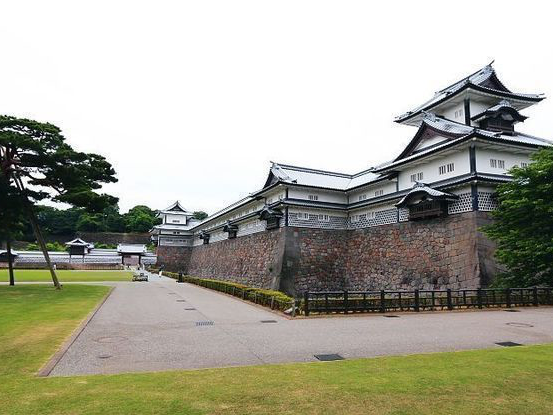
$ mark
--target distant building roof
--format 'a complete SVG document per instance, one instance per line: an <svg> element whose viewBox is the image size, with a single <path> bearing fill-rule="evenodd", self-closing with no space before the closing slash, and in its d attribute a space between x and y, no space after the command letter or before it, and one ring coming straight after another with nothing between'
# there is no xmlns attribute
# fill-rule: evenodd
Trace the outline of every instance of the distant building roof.
<svg viewBox="0 0 553 415"><path fill-rule="evenodd" d="M181 205L179 201L177 201L173 203L173 204L166 208L162 210L158 213L157 217L161 217L162 214L185 215L188 216L193 216L193 213L192 213L188 211Z"/></svg>
<svg viewBox="0 0 553 415"><path fill-rule="evenodd" d="M121 254L142 254L146 253L146 246L143 244L119 244L117 248L117 252Z"/></svg>
<svg viewBox="0 0 553 415"><path fill-rule="evenodd" d="M89 243L80 238L77 238L65 243L65 245L70 246L83 246L90 247L92 244Z"/></svg>

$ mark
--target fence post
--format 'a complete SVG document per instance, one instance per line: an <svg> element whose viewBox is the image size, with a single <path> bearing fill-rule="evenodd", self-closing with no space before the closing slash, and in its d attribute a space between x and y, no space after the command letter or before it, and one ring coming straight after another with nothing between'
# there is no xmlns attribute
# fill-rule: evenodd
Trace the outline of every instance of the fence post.
<svg viewBox="0 0 553 415"><path fill-rule="evenodd" d="M506 294L506 307L509 308L511 307L511 288L507 288L506 291L505 296Z"/></svg>
<svg viewBox="0 0 553 415"><path fill-rule="evenodd" d="M296 316L296 309L297 305L297 301L294 297L292 304L292 311L291 316L294 317Z"/></svg>
<svg viewBox="0 0 553 415"><path fill-rule="evenodd" d="M382 290L380 292L380 300L381 302L380 307L380 311L381 313L385 313L386 309L385 304L385 292L386 291Z"/></svg>
<svg viewBox="0 0 553 415"><path fill-rule="evenodd" d="M329 306L328 293L325 293L325 308L326 314L329 314Z"/></svg>
<svg viewBox="0 0 553 415"><path fill-rule="evenodd" d="M419 312L420 310L420 298L419 289L415 289L414 294L415 298L414 296L415 302L414 307L414 311Z"/></svg>
<svg viewBox="0 0 553 415"><path fill-rule="evenodd" d="M344 290L343 299L344 297L344 314L347 314L348 312L348 291L346 290Z"/></svg>
<svg viewBox="0 0 553 415"><path fill-rule="evenodd" d="M432 311L436 310L435 309L435 292L433 289L431 293L432 305Z"/></svg>
<svg viewBox="0 0 553 415"><path fill-rule="evenodd" d="M537 287L533 287L533 303L536 308L539 304L538 297L538 289Z"/></svg>
<svg viewBox="0 0 553 415"><path fill-rule="evenodd" d="M449 287L447 290L447 306L448 310L453 310L452 297L451 289Z"/></svg>
<svg viewBox="0 0 553 415"><path fill-rule="evenodd" d="M477 300L478 308L481 309L482 309L482 291L480 287L477 290Z"/></svg>
<svg viewBox="0 0 553 415"><path fill-rule="evenodd" d="M242 299L245 300L246 296L246 290L244 289L242 289Z"/></svg>
<svg viewBox="0 0 553 415"><path fill-rule="evenodd" d="M309 293L307 290L304 294L304 310L305 316L309 316Z"/></svg>
<svg viewBox="0 0 553 415"><path fill-rule="evenodd" d="M272 295L270 304L271 310L274 310L274 304L275 296L273 296Z"/></svg>
<svg viewBox="0 0 553 415"><path fill-rule="evenodd" d="M553 305L551 293L552 288L551 290L551 288L547 288L546 290L547 300L547 304L549 305Z"/></svg>

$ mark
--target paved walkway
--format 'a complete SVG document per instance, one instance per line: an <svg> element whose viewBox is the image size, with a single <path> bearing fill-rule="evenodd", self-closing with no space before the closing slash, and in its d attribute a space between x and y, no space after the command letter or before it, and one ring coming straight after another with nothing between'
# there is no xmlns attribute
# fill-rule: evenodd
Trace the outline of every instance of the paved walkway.
<svg viewBox="0 0 553 415"><path fill-rule="evenodd" d="M515 313L498 311L401 314L399 318L386 318L381 315L372 315L289 320L281 316L233 298L189 284L177 284L174 280L162 279L157 282L139 283L115 283L115 290L53 370L51 376L189 369L272 363L315 361L314 355L336 353L346 358L369 357L383 355L421 353L499 347L494 343L509 341L525 344L553 342L553 308L527 308ZM277 321L263 324L262 320Z"/></svg>

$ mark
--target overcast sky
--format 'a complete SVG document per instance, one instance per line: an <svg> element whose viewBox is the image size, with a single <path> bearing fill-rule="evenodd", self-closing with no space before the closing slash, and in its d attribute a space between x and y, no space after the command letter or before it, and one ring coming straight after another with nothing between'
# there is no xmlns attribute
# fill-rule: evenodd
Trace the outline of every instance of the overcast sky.
<svg viewBox="0 0 553 415"><path fill-rule="evenodd" d="M262 187L272 161L352 174L395 157L415 132L414 128L393 124L393 118L430 98L433 93L494 60L499 77L512 91L553 95L553 32L549 2L481 1L434 2L304 1L89 1L13 1L1 2L0 113L50 122L59 126L75 149L103 154L114 165L120 181L105 190L119 197L122 212L139 203L161 209L178 199L189 209L211 213ZM553 102L551 98L523 112L530 117L519 129L545 138L553 138Z"/></svg>

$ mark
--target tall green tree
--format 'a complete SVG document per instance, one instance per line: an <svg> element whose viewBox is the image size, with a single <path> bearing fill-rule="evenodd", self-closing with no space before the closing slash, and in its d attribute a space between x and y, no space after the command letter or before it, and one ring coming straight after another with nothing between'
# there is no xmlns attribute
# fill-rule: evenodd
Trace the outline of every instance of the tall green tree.
<svg viewBox="0 0 553 415"><path fill-rule="evenodd" d="M44 239L36 217L35 203L47 200L66 203L95 213L118 201L115 197L98 192L103 183L116 182L115 172L110 163L100 155L75 151L66 141L60 129L52 124L8 116L0 116L0 181L4 182L0 199L5 201L0 208L12 212L25 211L43 252L56 287L61 288L49 257ZM17 194L18 198L7 198L6 195ZM9 222L4 227L10 228ZM14 200L19 199L21 203Z"/></svg>
<svg viewBox="0 0 553 415"><path fill-rule="evenodd" d="M59 209L49 206L40 205L36 207L38 221L45 233L56 235L71 235L75 233L77 224L79 219L83 214L83 210L79 208Z"/></svg>
<svg viewBox="0 0 553 415"><path fill-rule="evenodd" d="M510 171L514 180L498 187L499 208L493 212L494 223L484 228L484 232L497 243L496 258L506 267L507 271L499 275L496 281L496 285L511 287L524 287L540 285L553 285L553 148L544 148L532 156L533 163L524 168L515 168Z"/></svg>
<svg viewBox="0 0 553 415"><path fill-rule="evenodd" d="M124 216L126 227L127 232L132 232L141 233L148 232L157 222L156 216L156 212L148 207L144 205L137 205L129 210Z"/></svg>

